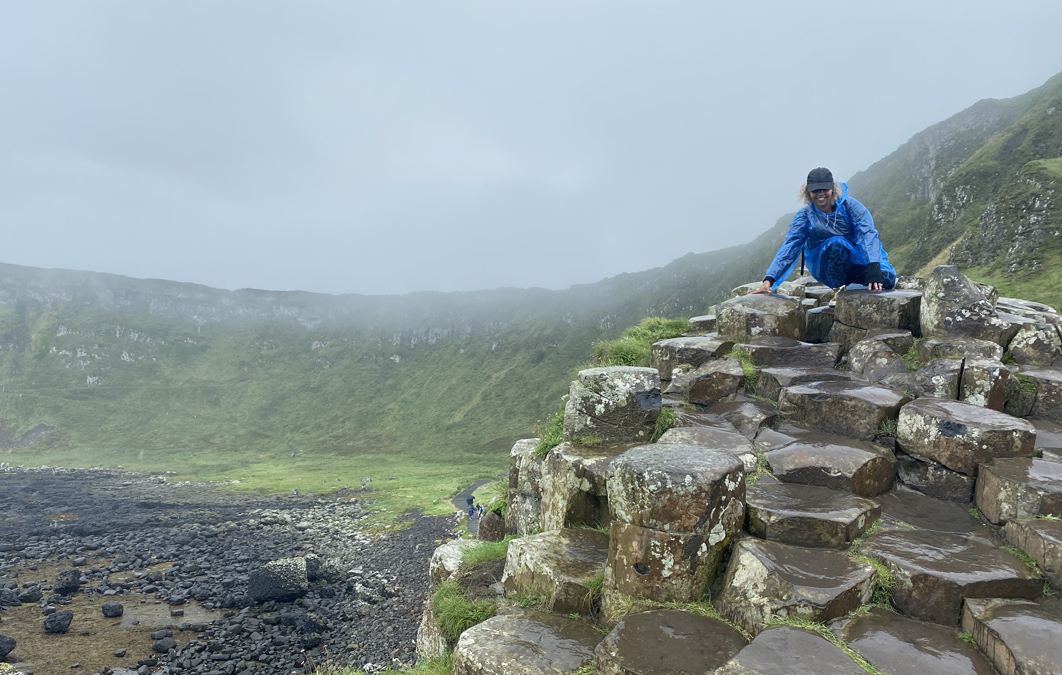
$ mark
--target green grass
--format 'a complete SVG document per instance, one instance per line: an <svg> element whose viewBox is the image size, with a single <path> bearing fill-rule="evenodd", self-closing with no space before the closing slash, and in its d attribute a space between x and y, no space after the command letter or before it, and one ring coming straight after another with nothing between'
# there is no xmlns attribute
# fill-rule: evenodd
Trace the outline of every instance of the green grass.
<svg viewBox="0 0 1062 675"><path fill-rule="evenodd" d="M563 434L564 412L561 410L548 416L546 423L536 428L536 430L539 440L533 451L537 456L543 456L563 441Z"/></svg>
<svg viewBox="0 0 1062 675"><path fill-rule="evenodd" d="M470 567L480 563L506 559L509 543L513 538L511 535L502 540L497 542L490 542L484 541L474 546L465 549L462 554L462 567Z"/></svg>
<svg viewBox="0 0 1062 675"><path fill-rule="evenodd" d="M1031 570L1037 574L1042 576L1042 572L1037 563L1033 558L1017 547L1008 545L1003 548L1016 557Z"/></svg>
<svg viewBox="0 0 1062 675"><path fill-rule="evenodd" d="M443 637L450 642L455 642L465 630L494 616L496 608L495 603L489 599L470 600L456 582L444 582L433 592L431 600L432 613Z"/></svg>
<svg viewBox="0 0 1062 675"><path fill-rule="evenodd" d="M673 427L676 421L676 413L671 407L663 407L655 423L653 434L651 436L650 443L655 443L669 430Z"/></svg>
<svg viewBox="0 0 1062 675"><path fill-rule="evenodd" d="M975 640L973 634L968 631L963 631L958 634L958 636L961 640L969 644L975 644Z"/></svg>
<svg viewBox="0 0 1062 675"><path fill-rule="evenodd" d="M596 366L633 366L648 367L650 362L651 345L660 340L677 337L683 334L688 326L688 319L684 318L667 319L658 317L650 317L643 320L637 325L625 330L616 340L596 342L593 348L593 361Z"/></svg>
<svg viewBox="0 0 1062 675"><path fill-rule="evenodd" d="M879 559L863 554L860 550L866 539L872 536L882 528L882 521L879 517L860 537L852 541L846 553L850 558L858 562L873 567L875 571L875 589L870 605L892 609L892 596L895 585L895 579L891 571L885 563Z"/></svg>
<svg viewBox="0 0 1062 675"><path fill-rule="evenodd" d="M879 424L878 431L878 436L895 436L897 431L897 420L894 418L889 418L884 420Z"/></svg>
<svg viewBox="0 0 1062 675"><path fill-rule="evenodd" d="M753 392L759 377L759 371L752 362L749 354L746 350L739 348L735 348L725 356L738 360L741 365L743 372L743 376L741 386L746 392Z"/></svg>

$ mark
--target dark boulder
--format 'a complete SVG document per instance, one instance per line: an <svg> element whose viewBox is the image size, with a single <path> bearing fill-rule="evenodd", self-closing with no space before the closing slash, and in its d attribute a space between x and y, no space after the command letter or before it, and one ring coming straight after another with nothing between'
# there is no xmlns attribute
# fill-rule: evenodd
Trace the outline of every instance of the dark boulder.
<svg viewBox="0 0 1062 675"><path fill-rule="evenodd" d="M73 612L68 610L54 612L45 617L43 625L45 633L59 634L67 633L73 618Z"/></svg>

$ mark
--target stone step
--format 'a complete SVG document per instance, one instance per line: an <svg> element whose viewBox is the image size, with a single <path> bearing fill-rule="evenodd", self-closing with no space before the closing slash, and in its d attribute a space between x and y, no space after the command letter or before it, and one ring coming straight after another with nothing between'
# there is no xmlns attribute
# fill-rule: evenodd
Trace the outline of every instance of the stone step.
<svg viewBox="0 0 1062 675"><path fill-rule="evenodd" d="M861 553L881 559L891 571L894 578L893 603L904 614L910 617L947 625L957 625L960 621L963 599L981 597L1035 598L1042 593L1042 579L1013 555L980 539L963 535L913 530L905 531L894 530L872 535L860 548Z"/></svg>
<svg viewBox="0 0 1062 675"><path fill-rule="evenodd" d="M881 508L883 526L887 529L911 529L960 534L985 533L985 527L979 519L971 514L967 508L958 504L936 499L902 486L898 486L893 490L874 498Z"/></svg>
<svg viewBox="0 0 1062 675"><path fill-rule="evenodd" d="M716 306L717 330L721 337L738 341L742 341L761 336L777 336L803 339L805 320L805 315L799 298L777 294L756 294L732 298Z"/></svg>
<svg viewBox="0 0 1062 675"><path fill-rule="evenodd" d="M806 311L806 323L804 339L808 342L817 343L829 342L829 338L830 332L835 322L835 316L833 307L821 305Z"/></svg>
<svg viewBox="0 0 1062 675"><path fill-rule="evenodd" d="M722 621L686 611L663 609L628 615L616 625L595 650L597 675L702 675L723 665L748 644L742 634Z"/></svg>
<svg viewBox="0 0 1062 675"><path fill-rule="evenodd" d="M751 441L735 429L730 423L726 422L729 429L725 428L704 426L674 427L662 435L657 444L673 444L699 446L718 451L726 452L738 458L742 463L746 473L750 473L756 470L758 463L758 457Z"/></svg>
<svg viewBox="0 0 1062 675"><path fill-rule="evenodd" d="M998 457L1033 457L1035 428L1027 421L996 411L954 400L922 398L905 405L899 412L897 427L897 445L908 455L937 462L948 469L971 476L976 474L978 465Z"/></svg>
<svg viewBox="0 0 1062 675"><path fill-rule="evenodd" d="M773 424L777 416L777 407L769 402L755 399L739 394L733 400L715 404L707 409L708 413L721 416L734 425L734 427L748 439L753 440L763 426Z"/></svg>
<svg viewBox="0 0 1062 675"><path fill-rule="evenodd" d="M562 529L518 538L510 541L501 583L508 596L525 593L543 596L546 610L563 614L576 613L588 615L592 612L590 585L595 576L603 573L607 561L609 542L607 533L587 529Z"/></svg>
<svg viewBox="0 0 1062 675"><path fill-rule="evenodd" d="M852 327L839 321L834 321L829 330L828 339L829 342L841 344L841 354L847 354L853 345L862 340L867 336L868 329Z"/></svg>
<svg viewBox="0 0 1062 675"><path fill-rule="evenodd" d="M742 462L729 454L698 446L659 444L632 448L612 462L607 484L611 518L609 564L605 577L605 590L636 598L683 602L696 601L708 590L715 578L730 539L740 531L744 522L745 478Z"/></svg>
<svg viewBox="0 0 1062 675"><path fill-rule="evenodd" d="M979 358L964 358L958 398L964 402L1002 412L1005 406L1010 379L1010 369L999 361Z"/></svg>
<svg viewBox="0 0 1062 675"><path fill-rule="evenodd" d="M570 442L564 442L551 450L543 460L541 467L541 530L556 530L572 526L608 527L611 518L608 505L607 478L611 461L635 445L623 444L583 445Z"/></svg>
<svg viewBox="0 0 1062 675"><path fill-rule="evenodd" d="M964 504L968 504L973 501L975 477L951 470L937 462L912 456L897 450L897 476L901 483L932 498Z"/></svg>
<svg viewBox="0 0 1062 675"><path fill-rule="evenodd" d="M982 514L992 523L1001 524L1007 520L1029 518L1041 515L1062 516L1062 463L1026 458L995 459L981 465L975 493L975 501Z"/></svg>
<svg viewBox="0 0 1062 675"><path fill-rule="evenodd" d="M520 612L496 616L466 630L461 636L453 653L452 675L541 675L545 673L572 673L592 661L595 647L601 642L601 635L590 624L553 614L538 612Z"/></svg>
<svg viewBox="0 0 1062 675"><path fill-rule="evenodd" d="M1045 598L1034 602L1003 599L980 599L967 601L963 614L963 629L973 635L976 644L988 657L1002 675L1062 674L1062 604L1058 600Z"/></svg>
<svg viewBox="0 0 1062 675"><path fill-rule="evenodd" d="M807 630L786 626L781 626L762 631L751 643L729 662L715 671L714 675L865 675L865 671L841 650L829 641L817 634Z"/></svg>
<svg viewBox="0 0 1062 675"><path fill-rule="evenodd" d="M696 335L705 335L716 331L716 314L711 314L692 317L688 320L687 332Z"/></svg>
<svg viewBox="0 0 1062 675"><path fill-rule="evenodd" d="M874 591L875 569L869 565L858 563L840 551L806 548L747 537L738 541L734 548L716 606L721 615L753 634L759 633L770 617L797 617L813 621L827 621L844 615L869 601Z"/></svg>
<svg viewBox="0 0 1062 675"><path fill-rule="evenodd" d="M1036 429L1036 436L1035 447L1042 455L1043 459L1051 461L1062 461L1062 425L1045 420L1027 419Z"/></svg>
<svg viewBox="0 0 1062 675"><path fill-rule="evenodd" d="M1008 543L1016 547L1034 560L1050 583L1057 588L1062 588L1062 521L1043 519L1014 519L1007 522L1005 528L1005 536Z"/></svg>
<svg viewBox="0 0 1062 675"><path fill-rule="evenodd" d="M655 369L623 366L583 369L571 384L564 414L564 440L580 437L596 437L605 442L612 443L647 441L652 434L661 406L659 373Z"/></svg>
<svg viewBox="0 0 1062 675"><path fill-rule="evenodd" d="M1034 401L1029 412L1029 416L1062 424L1062 369L1043 367L1022 367L1019 374L1021 378L1035 386L1036 391Z"/></svg>
<svg viewBox="0 0 1062 675"><path fill-rule="evenodd" d="M938 674L957 675L996 675L995 669L975 646L960 639L957 629L911 619L881 608L873 608L864 614L831 624L831 629L853 650L878 669L882 675Z"/></svg>
<svg viewBox="0 0 1062 675"><path fill-rule="evenodd" d="M901 407L911 401L910 397L888 388L855 382L834 381L804 384L787 387L782 390L779 400L779 413L790 416L793 421L800 421L824 431L863 440L872 440L886 421L895 420Z"/></svg>
<svg viewBox="0 0 1062 675"><path fill-rule="evenodd" d="M1003 349L995 342L966 337L949 336L947 337L930 337L919 342L916 349L919 360L923 363L943 358L982 358L1000 361L1003 355Z"/></svg>
<svg viewBox="0 0 1062 675"><path fill-rule="evenodd" d="M896 353L902 355L907 353L914 345L915 339L911 331L906 329L878 328L867 329L865 339L874 339L885 343Z"/></svg>
<svg viewBox="0 0 1062 675"><path fill-rule="evenodd" d="M871 292L866 289L843 290L837 294L835 300L835 313L837 320L847 325L865 329L880 328L905 329L917 334L920 329L919 323L921 300L921 293L916 291L895 289L881 292Z"/></svg>
<svg viewBox="0 0 1062 675"><path fill-rule="evenodd" d="M891 450L875 444L790 424L776 430L766 429L757 436L756 443L764 452L771 472L775 477L784 482L819 486L849 492L862 497L871 497L887 490L892 486L895 474L896 459Z"/></svg>
<svg viewBox="0 0 1062 675"><path fill-rule="evenodd" d="M833 368L839 357L840 345L833 343L809 343L786 337L770 336L759 336L747 342L735 343L734 348L746 351L752 364L758 367L780 367Z"/></svg>
<svg viewBox="0 0 1062 675"><path fill-rule="evenodd" d="M673 382L673 386L668 389L668 393L677 393L676 389L680 386L685 402L701 405L710 405L733 397L739 389L744 377L744 371L739 361L732 356L708 361L680 376L676 373Z"/></svg>
<svg viewBox="0 0 1062 675"><path fill-rule="evenodd" d="M849 371L826 368L786 367L782 368L763 368L759 372L755 388L755 395L777 402L782 389L786 387L814 382L837 381L866 381L863 377Z"/></svg>
<svg viewBox="0 0 1062 675"><path fill-rule="evenodd" d="M880 517L880 507L873 501L827 488L799 484L762 482L747 488L746 498L747 527L751 536L801 547L842 549L859 536Z"/></svg>
<svg viewBox="0 0 1062 675"><path fill-rule="evenodd" d="M908 373L908 369L901 356L892 349L889 345L882 341L868 337L856 343L848 352L848 370L862 375L872 382L880 381L891 375Z"/></svg>
<svg viewBox="0 0 1062 675"><path fill-rule="evenodd" d="M650 367L658 369L661 381L669 381L672 377L672 371L675 366L682 364L695 368L709 360L722 357L731 351L734 345L734 341L721 339L716 336L704 336L702 337L682 337L657 341L651 346L650 361Z"/></svg>

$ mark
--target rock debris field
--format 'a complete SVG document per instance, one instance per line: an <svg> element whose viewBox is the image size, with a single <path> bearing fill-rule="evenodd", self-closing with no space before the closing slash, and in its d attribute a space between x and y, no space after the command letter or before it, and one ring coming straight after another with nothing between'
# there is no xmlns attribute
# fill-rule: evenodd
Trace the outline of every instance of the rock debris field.
<svg viewBox="0 0 1062 675"><path fill-rule="evenodd" d="M428 560L438 541L452 534L453 518L406 514L398 520L412 524L372 538L366 533L368 517L381 510L370 501L371 493L343 492L320 496L257 496L226 491L212 484L168 483L165 478L112 470L22 469L0 464L0 667L38 675L72 672L111 673L199 673L213 675L247 673L303 673L329 661L375 671L415 661L415 635L428 579Z"/></svg>

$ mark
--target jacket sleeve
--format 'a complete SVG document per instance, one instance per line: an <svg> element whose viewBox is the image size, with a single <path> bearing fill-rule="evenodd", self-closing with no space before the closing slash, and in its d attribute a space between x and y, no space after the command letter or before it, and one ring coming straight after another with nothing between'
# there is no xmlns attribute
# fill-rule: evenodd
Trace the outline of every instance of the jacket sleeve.
<svg viewBox="0 0 1062 675"><path fill-rule="evenodd" d="M795 214L790 224L784 241L775 256L765 275L765 279L770 279L774 288L783 281L791 271L793 265L807 241L808 231L807 209L802 209Z"/></svg>
<svg viewBox="0 0 1062 675"><path fill-rule="evenodd" d="M854 198L850 197L845 199L844 204L852 224L855 237L855 243L863 252L869 264L880 263L882 246L871 215L868 209Z"/></svg>

